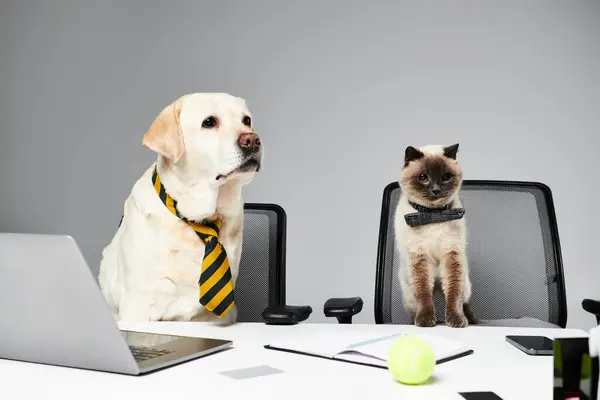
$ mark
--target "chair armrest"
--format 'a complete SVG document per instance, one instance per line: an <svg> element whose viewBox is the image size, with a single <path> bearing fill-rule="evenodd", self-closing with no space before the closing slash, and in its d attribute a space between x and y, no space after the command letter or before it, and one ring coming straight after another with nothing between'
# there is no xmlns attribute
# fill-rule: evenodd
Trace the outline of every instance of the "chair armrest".
<svg viewBox="0 0 600 400"><path fill-rule="evenodd" d="M331 298L326 301L324 305L324 313L326 317L336 317L339 324L351 324L353 316L361 312L363 305L363 300L359 297L352 297L348 298Z"/></svg>
<svg viewBox="0 0 600 400"><path fill-rule="evenodd" d="M597 323L600 324L600 301L598 301L590 299L584 299L582 302L582 308L586 311L596 316Z"/></svg>
<svg viewBox="0 0 600 400"><path fill-rule="evenodd" d="M263 311L262 316L266 324L271 325L294 325L307 319L312 312L312 308L309 306L301 306L279 305L270 305Z"/></svg>

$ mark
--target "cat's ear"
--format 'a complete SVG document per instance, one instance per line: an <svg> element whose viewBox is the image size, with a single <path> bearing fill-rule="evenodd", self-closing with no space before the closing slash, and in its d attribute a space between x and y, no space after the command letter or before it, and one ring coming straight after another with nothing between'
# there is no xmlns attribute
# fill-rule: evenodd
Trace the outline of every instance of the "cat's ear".
<svg viewBox="0 0 600 400"><path fill-rule="evenodd" d="M408 146L405 150L405 166L409 164L411 161L415 161L425 156L424 155L421 151L417 149L412 146Z"/></svg>
<svg viewBox="0 0 600 400"><path fill-rule="evenodd" d="M456 144L449 146L445 147L444 150L444 156L451 159L456 159L458 150L459 149L459 145L457 142Z"/></svg>

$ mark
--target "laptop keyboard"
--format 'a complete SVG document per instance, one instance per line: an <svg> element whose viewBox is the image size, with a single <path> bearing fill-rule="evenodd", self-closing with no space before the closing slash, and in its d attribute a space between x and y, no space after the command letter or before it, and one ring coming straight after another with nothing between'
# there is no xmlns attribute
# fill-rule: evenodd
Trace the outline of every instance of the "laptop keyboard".
<svg viewBox="0 0 600 400"><path fill-rule="evenodd" d="M129 346L134 358L137 362L141 362L168 354L172 353L172 351L161 349L133 346Z"/></svg>

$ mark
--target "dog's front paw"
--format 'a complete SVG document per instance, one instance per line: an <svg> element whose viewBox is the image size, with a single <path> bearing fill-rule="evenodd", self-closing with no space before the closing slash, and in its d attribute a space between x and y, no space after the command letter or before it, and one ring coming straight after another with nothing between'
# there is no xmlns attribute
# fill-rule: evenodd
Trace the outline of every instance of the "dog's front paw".
<svg viewBox="0 0 600 400"><path fill-rule="evenodd" d="M457 328L463 328L468 326L468 320L463 313L455 312L450 312L446 314L446 325L450 327Z"/></svg>
<svg viewBox="0 0 600 400"><path fill-rule="evenodd" d="M414 320L415 325L421 327L432 327L436 325L436 321L435 314L433 308L428 308L417 311L416 316Z"/></svg>

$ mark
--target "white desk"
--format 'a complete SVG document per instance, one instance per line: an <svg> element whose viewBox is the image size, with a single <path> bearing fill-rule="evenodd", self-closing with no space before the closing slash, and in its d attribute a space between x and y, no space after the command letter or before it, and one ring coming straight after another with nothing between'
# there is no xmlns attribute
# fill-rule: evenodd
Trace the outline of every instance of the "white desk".
<svg viewBox="0 0 600 400"><path fill-rule="evenodd" d="M492 390L506 400L552 398L552 357L526 355L505 342L505 334L537 334L552 337L587 337L587 333L580 330L474 327L463 329L452 329L442 326L431 328L391 325L358 325L314 324L305 322L294 326L269 326L262 324L240 324L224 327L203 323L119 323L122 329L159 333L231 339L235 348L140 377L133 377L106 373L0 360L0 398L4 400L34 397L49 399L154 399L169 400L214 398L225 399L249 399L255 396L260 399L320 398L349 399L462 399L456 392L465 391ZM426 386L409 387L394 382L387 370L264 349L271 339L282 335L311 336L318 340L320 334L334 332L345 338L366 335L372 337L421 329L460 341L475 349L475 354L438 365L434 373L434 382ZM259 365L267 365L283 370L283 373L241 380L228 378L218 372Z"/></svg>

